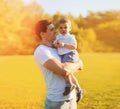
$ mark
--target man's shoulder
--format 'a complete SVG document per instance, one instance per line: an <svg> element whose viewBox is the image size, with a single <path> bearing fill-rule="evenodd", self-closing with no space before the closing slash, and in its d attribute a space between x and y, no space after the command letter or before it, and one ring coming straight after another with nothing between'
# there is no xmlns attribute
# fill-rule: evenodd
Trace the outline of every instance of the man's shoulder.
<svg viewBox="0 0 120 109"><path fill-rule="evenodd" d="M41 45L40 45L35 49L34 54L41 53L44 51L45 51L45 47Z"/></svg>
<svg viewBox="0 0 120 109"><path fill-rule="evenodd" d="M39 51L37 50L44 48L40 45L36 47L35 51Z"/></svg>

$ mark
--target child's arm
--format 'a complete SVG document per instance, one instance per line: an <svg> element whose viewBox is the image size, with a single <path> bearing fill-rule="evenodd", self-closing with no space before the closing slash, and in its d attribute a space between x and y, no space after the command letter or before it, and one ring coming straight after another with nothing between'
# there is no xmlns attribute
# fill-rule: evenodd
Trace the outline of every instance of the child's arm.
<svg viewBox="0 0 120 109"><path fill-rule="evenodd" d="M58 48L57 43L58 42L54 42L53 45L54 48Z"/></svg>
<svg viewBox="0 0 120 109"><path fill-rule="evenodd" d="M73 44L64 44L64 46L62 47L69 49L73 49L71 50L76 49L77 49L77 46Z"/></svg>
<svg viewBox="0 0 120 109"><path fill-rule="evenodd" d="M57 42L57 46L58 48L62 48L73 49L71 50L76 49L77 49L77 45L73 44L66 44L62 42Z"/></svg>

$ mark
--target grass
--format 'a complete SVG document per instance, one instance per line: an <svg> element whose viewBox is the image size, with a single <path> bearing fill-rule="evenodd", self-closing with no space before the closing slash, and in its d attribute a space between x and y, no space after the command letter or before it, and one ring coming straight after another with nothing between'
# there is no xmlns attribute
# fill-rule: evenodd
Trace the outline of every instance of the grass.
<svg viewBox="0 0 120 109"><path fill-rule="evenodd" d="M0 56L0 109L44 109L44 103L46 95L46 87L44 79L37 66L34 60L33 56ZM83 60L84 64L84 70L80 72L76 72L75 75L77 78L82 88L86 90L86 94L82 100L82 101L78 103L78 109L120 109L120 58L120 54L118 53L111 53L107 54L99 53L100 54L94 53L85 53L80 55Z"/></svg>

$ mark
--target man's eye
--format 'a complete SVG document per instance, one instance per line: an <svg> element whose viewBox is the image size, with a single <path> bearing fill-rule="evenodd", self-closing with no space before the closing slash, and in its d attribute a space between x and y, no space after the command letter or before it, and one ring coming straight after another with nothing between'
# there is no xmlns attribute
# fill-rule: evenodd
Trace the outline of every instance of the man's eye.
<svg viewBox="0 0 120 109"><path fill-rule="evenodd" d="M55 28L51 28L51 31L55 30L53 29Z"/></svg>

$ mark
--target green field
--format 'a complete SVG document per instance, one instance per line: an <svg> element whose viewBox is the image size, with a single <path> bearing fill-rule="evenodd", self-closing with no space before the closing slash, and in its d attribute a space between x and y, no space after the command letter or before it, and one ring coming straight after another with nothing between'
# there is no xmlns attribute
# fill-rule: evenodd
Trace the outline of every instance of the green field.
<svg viewBox="0 0 120 109"><path fill-rule="evenodd" d="M33 56L0 56L0 109L44 109L44 102L46 95L46 89L45 82L42 75L39 70L34 60ZM84 70L75 74L80 83L82 88L86 90L86 94L81 102L78 103L78 109L120 109L120 54L118 53L105 54L101 53L97 54L97 53L85 53L80 55L83 60L84 64Z"/></svg>

